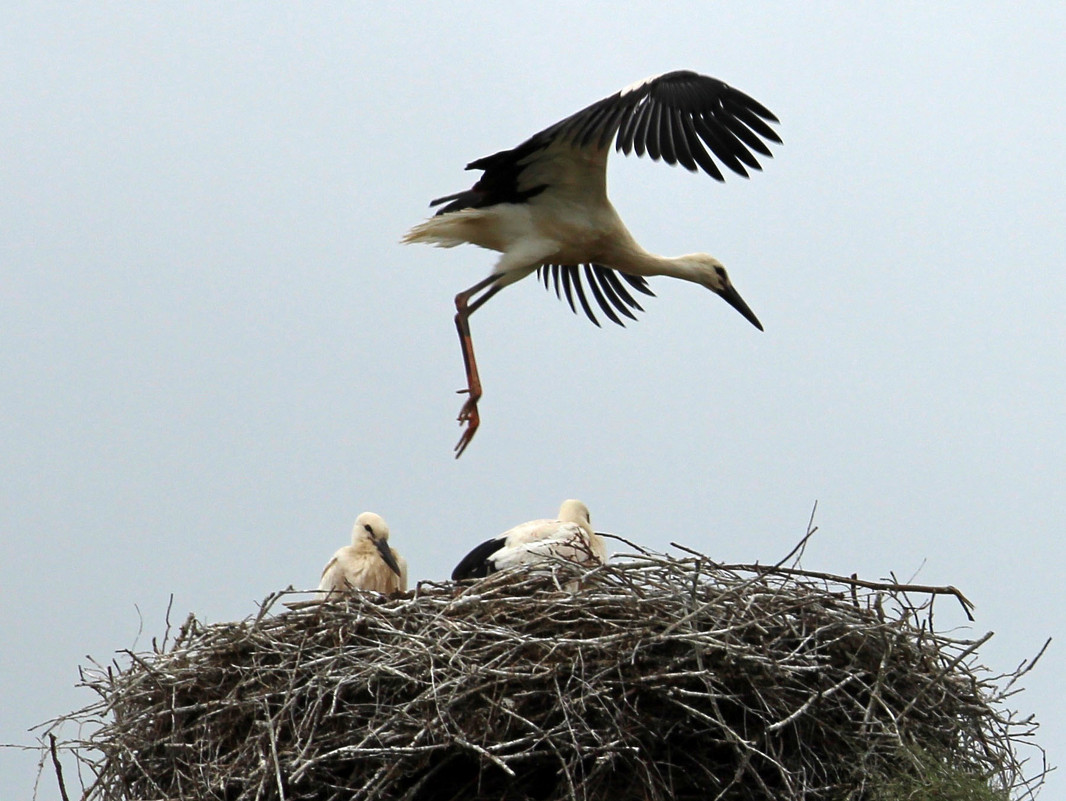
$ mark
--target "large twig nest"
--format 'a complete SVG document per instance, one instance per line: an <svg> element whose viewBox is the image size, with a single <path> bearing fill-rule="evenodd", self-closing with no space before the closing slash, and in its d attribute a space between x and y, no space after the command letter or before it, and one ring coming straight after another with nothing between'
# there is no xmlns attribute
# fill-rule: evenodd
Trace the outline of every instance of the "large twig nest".
<svg viewBox="0 0 1066 801"><path fill-rule="evenodd" d="M952 639L931 629L933 599L946 590L870 584L780 568L717 565L706 559L639 554L584 573L571 565L501 574L470 585L428 584L391 600L363 593L325 604L308 603L274 614L274 595L253 620L205 626L191 616L172 642L113 667L85 672L85 681L102 700L67 720L104 720L102 728L73 745L81 762L89 799L219 798L224 799L493 799L878 799L894 783L946 772L1000 793L987 798L1029 795L1042 777L1025 778L1017 750L1036 726L1001 708L1013 676L993 676L973 662L977 641ZM582 589L574 594L560 589L579 577Z"/></svg>

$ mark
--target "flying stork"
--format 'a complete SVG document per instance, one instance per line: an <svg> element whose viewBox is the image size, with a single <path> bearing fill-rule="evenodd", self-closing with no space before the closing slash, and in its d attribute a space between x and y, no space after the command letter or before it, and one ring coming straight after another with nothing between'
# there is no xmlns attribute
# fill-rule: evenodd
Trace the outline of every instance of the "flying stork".
<svg viewBox="0 0 1066 801"><path fill-rule="evenodd" d="M601 564L607 561L606 545L603 539L593 531L587 506L579 500L570 499L562 503L557 520L542 519L523 523L479 545L463 558L453 571L452 580L480 578L513 566L560 558L580 564Z"/></svg>
<svg viewBox="0 0 1066 801"><path fill-rule="evenodd" d="M369 512L358 515L352 531L352 544L339 549L324 568L318 590L322 598L356 589L366 590L386 594L407 591L407 561L388 545L389 527L379 515Z"/></svg>
<svg viewBox="0 0 1066 801"><path fill-rule="evenodd" d="M561 283L573 311L575 293L587 317L599 327L582 285L582 272L597 303L609 319L621 325L619 314L636 320L633 310L644 311L628 290L652 295L645 278L662 274L700 284L716 293L761 331L763 326L733 286L722 263L703 252L668 258L645 251L628 231L606 195L606 164L612 139L616 150L684 166L695 173L699 168L720 182L725 177L712 155L728 169L747 178L747 168L761 170L755 155L772 156L766 142L782 142L770 125L778 119L757 101L720 80L688 71L674 71L639 81L539 132L516 147L471 162L466 169L484 171L471 189L433 200L430 207L442 206L434 217L413 227L403 238L404 243L423 242L450 248L466 242L502 253L491 274L455 297L457 327L467 376L467 398L457 418L466 427L455 449L457 459L469 444L479 425L478 402L483 393L474 355L468 318L500 290L537 270L547 287L551 276L558 297Z"/></svg>

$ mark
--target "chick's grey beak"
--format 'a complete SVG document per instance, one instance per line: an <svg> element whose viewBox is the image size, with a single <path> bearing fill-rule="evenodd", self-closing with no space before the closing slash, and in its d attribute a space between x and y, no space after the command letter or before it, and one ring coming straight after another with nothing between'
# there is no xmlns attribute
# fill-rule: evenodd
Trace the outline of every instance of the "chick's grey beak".
<svg viewBox="0 0 1066 801"><path fill-rule="evenodd" d="M719 292L721 297L757 328L761 331L764 330L762 325L746 303L732 286L730 286Z"/></svg>
<svg viewBox="0 0 1066 801"><path fill-rule="evenodd" d="M390 569L399 577L401 572L397 562L391 550L386 541L382 540L375 540L375 546L379 552L383 560Z"/></svg>

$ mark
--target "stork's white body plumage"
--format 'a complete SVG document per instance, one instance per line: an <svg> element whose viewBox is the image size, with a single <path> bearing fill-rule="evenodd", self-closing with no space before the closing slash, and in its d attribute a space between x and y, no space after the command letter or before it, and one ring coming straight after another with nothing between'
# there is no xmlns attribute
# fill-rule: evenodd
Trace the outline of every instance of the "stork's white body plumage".
<svg viewBox="0 0 1066 801"><path fill-rule="evenodd" d="M407 561L388 545L389 529L384 520L377 514L366 512L358 516L352 531L352 544L339 549L325 567L322 573L319 589L321 598L355 589L388 594L407 591Z"/></svg>
<svg viewBox="0 0 1066 801"><path fill-rule="evenodd" d="M478 578L519 565L563 559L579 564L593 565L605 563L607 559L606 542L592 529L589 510L581 501L571 499L563 502L557 519L541 519L520 524L476 547L462 560L452 573L452 580Z"/></svg>
<svg viewBox="0 0 1066 801"><path fill-rule="evenodd" d="M768 122L778 122L774 115L750 97L716 79L686 71L677 71L639 81L542 131L516 147L472 162L466 168L485 171L472 189L435 200L431 205L445 204L435 217L413 227L402 240L448 247L469 243L502 253L490 276L456 296L456 319L467 376L469 396L458 417L466 427L456 449L456 457L463 453L479 426L478 402L482 393L468 322L469 316L502 288L540 270L546 286L552 278L557 296L564 294L575 312L575 295L587 316L599 326L583 287L583 279L606 316L617 323L643 309L628 290L652 294L644 278L661 275L688 280L716 292L761 331L762 325L736 291L720 261L702 252L668 258L645 251L633 238L606 196L606 166L611 142L626 154L632 151L724 179L712 155L735 173L747 176L746 168L761 169L752 151L770 157L766 142L781 143Z"/></svg>

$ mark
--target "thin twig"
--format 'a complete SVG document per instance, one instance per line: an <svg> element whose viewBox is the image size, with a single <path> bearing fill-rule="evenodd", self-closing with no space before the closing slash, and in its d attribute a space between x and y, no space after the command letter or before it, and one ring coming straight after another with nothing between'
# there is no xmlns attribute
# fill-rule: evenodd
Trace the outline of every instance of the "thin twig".
<svg viewBox="0 0 1066 801"><path fill-rule="evenodd" d="M63 801L69 801L69 799L63 777L62 766L58 758L56 737L51 733L48 734L50 746L51 757L55 772L62 800Z"/></svg>

